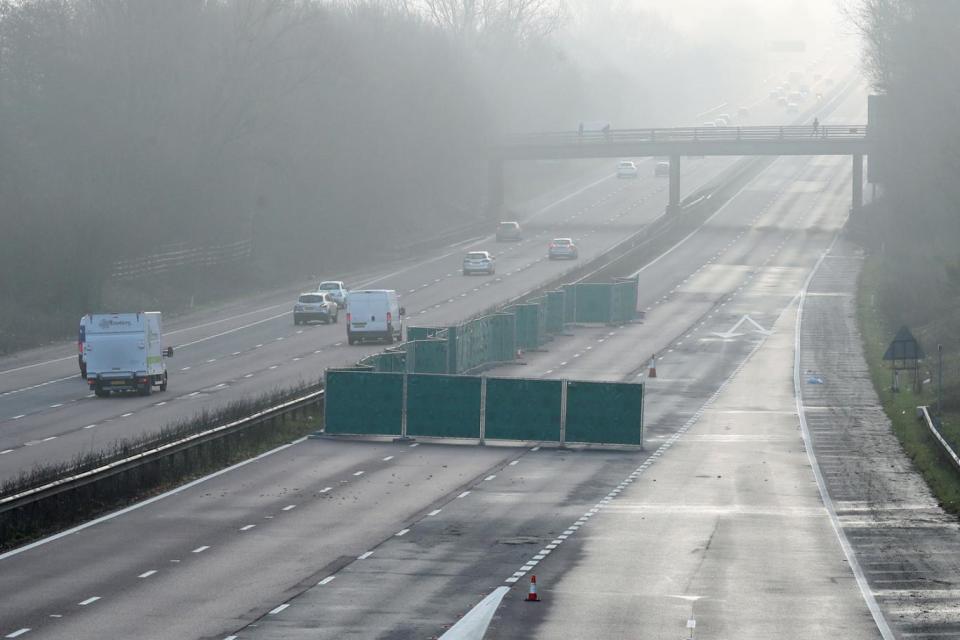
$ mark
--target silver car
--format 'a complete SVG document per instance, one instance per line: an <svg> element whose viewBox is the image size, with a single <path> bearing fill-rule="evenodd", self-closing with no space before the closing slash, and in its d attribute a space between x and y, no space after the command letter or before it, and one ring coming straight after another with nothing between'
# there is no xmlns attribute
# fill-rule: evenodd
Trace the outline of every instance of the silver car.
<svg viewBox="0 0 960 640"><path fill-rule="evenodd" d="M293 312L295 326L314 320L318 320L326 324L338 322L339 307L330 294L318 292L301 293L294 307Z"/></svg>
<svg viewBox="0 0 960 640"><path fill-rule="evenodd" d="M324 281L319 284L317 291L319 293L324 293L329 294L341 309L345 307L347 298L348 291L343 281Z"/></svg>
<svg viewBox="0 0 960 640"><path fill-rule="evenodd" d="M476 273L482 273L492 275L495 273L494 257L487 251L471 251L465 257L463 261L462 271L464 276Z"/></svg>

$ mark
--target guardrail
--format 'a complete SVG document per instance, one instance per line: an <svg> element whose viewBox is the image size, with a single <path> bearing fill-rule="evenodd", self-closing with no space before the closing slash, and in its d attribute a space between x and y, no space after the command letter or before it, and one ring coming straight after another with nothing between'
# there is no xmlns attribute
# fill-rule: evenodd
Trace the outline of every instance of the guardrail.
<svg viewBox="0 0 960 640"><path fill-rule="evenodd" d="M115 261L111 267L111 277L115 279L128 280L146 276L156 275L187 266L207 267L234 263L248 259L252 253L252 240L248 238L227 244L173 249L137 258Z"/></svg>
<svg viewBox="0 0 960 640"><path fill-rule="evenodd" d="M742 141L751 142L808 141L812 140L837 141L863 141L868 139L868 127L862 124L822 125L815 129L810 125L701 127L630 129L611 130L607 132L585 132L581 134L576 131L546 132L516 135L503 141L500 148L559 145L599 145L611 143L656 143L679 142L733 142Z"/></svg>
<svg viewBox="0 0 960 640"><path fill-rule="evenodd" d="M943 436L939 431L931 417L927 406L922 406L917 408L920 418L925 421L928 428L933 435L940 444L944 451L951 460L956 469L960 472L960 458Z"/></svg>
<svg viewBox="0 0 960 640"><path fill-rule="evenodd" d="M28 506L32 506L46 500L56 499L64 494L96 482L100 482L131 469L160 461L168 457L204 443L223 438L268 421L293 415L312 407L322 408L325 395L324 389L319 389L248 416L156 447L84 472L56 480L40 486L0 498L0 518L10 512Z"/></svg>

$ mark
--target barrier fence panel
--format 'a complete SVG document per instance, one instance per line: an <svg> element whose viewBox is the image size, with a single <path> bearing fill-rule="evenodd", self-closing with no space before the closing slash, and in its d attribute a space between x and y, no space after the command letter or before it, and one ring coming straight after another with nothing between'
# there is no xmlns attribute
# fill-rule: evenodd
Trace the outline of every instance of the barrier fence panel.
<svg viewBox="0 0 960 640"><path fill-rule="evenodd" d="M612 290L614 301L612 307L612 322L619 323L628 322L636 318L637 296L638 279L634 278L617 278Z"/></svg>
<svg viewBox="0 0 960 640"><path fill-rule="evenodd" d="M575 305L577 322L584 322L607 323L611 321L611 306L612 298L611 291L612 285L603 283L578 283L575 289L576 300Z"/></svg>
<svg viewBox="0 0 960 640"><path fill-rule="evenodd" d="M516 338L516 315L508 313L499 313L491 316L491 322L493 329L493 337L494 343L492 353L495 362L507 362L513 360L516 356L517 347Z"/></svg>
<svg viewBox="0 0 960 640"><path fill-rule="evenodd" d="M410 374L407 380L407 436L418 436L471 438L480 439L481 378L469 376L434 375L426 374Z"/></svg>
<svg viewBox="0 0 960 640"><path fill-rule="evenodd" d="M539 333L539 311L540 305L534 304L516 304L506 311L514 313L516 317L517 343L517 347L522 349L531 350L536 349L541 343Z"/></svg>
<svg viewBox="0 0 960 640"><path fill-rule="evenodd" d="M442 374L447 373L448 355L448 344L446 340L436 339L411 340L405 344L406 352L406 372L411 373L431 373Z"/></svg>
<svg viewBox="0 0 960 640"><path fill-rule="evenodd" d="M643 384L569 381L567 388L566 427L565 442L642 445Z"/></svg>
<svg viewBox="0 0 960 640"><path fill-rule="evenodd" d="M341 370L327 370L325 378L325 432L332 434L363 434L400 435L403 406L403 380L404 374Z"/></svg>
<svg viewBox="0 0 960 640"><path fill-rule="evenodd" d="M546 331L553 333L560 333L564 331L565 317L565 290L548 291L545 296L546 318Z"/></svg>
<svg viewBox="0 0 960 640"><path fill-rule="evenodd" d="M577 293L577 284L565 284L561 286L564 293L564 324L571 324L577 321L576 313Z"/></svg>
<svg viewBox="0 0 960 640"><path fill-rule="evenodd" d="M421 327L409 326L406 328L407 340L409 341L424 340L435 337L440 332L444 331L446 327Z"/></svg>
<svg viewBox="0 0 960 640"><path fill-rule="evenodd" d="M511 378L487 378L485 414L485 439L501 439L543 441L559 441L560 431L562 380L538 380Z"/></svg>

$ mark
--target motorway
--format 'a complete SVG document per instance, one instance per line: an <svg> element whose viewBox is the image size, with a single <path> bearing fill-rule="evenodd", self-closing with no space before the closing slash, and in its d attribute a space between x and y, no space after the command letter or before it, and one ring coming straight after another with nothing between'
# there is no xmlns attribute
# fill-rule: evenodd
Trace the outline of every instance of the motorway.
<svg viewBox="0 0 960 640"><path fill-rule="evenodd" d="M869 639L878 635L817 493L797 423L791 379L797 295L847 217L850 166L841 159L780 159L748 184L700 229L642 269L640 299L647 311L646 322L618 327L576 327L525 360L489 375L643 380L649 353L658 352L658 378L647 381L647 452L306 440L0 559L0 632L8 637L283 638L435 638L499 585L517 585L504 599L487 637L682 637L689 614L709 637L838 636ZM405 306L426 323L461 317L532 286L563 267L543 260L543 240L589 215L608 222L581 244L593 253L660 213L663 183L643 178L635 182L605 180L541 213L541 237L504 248L497 279L463 278L456 272L461 251L391 275L391 282L405 282ZM216 372L253 371L260 389L284 379L275 371L307 376L339 354L353 362L364 349L346 349L337 326L295 330L286 315L184 348L183 379L211 386ZM134 411L137 420L102 419L86 433L138 423L166 410L153 398L95 402L80 393L73 411ZM228 336L257 341L222 365L218 341ZM540 575L545 601L535 605L520 602L529 573ZM221 390L172 402L186 406L246 384L238 381ZM28 423L41 430L47 424L30 414L3 425L4 431ZM836 117L861 115L862 95L855 95ZM57 392L57 383L7 398ZM203 328L181 332L184 343L203 337ZM25 456L56 440L10 452ZM691 162L690 172L719 168ZM225 322L213 334L235 327Z"/></svg>

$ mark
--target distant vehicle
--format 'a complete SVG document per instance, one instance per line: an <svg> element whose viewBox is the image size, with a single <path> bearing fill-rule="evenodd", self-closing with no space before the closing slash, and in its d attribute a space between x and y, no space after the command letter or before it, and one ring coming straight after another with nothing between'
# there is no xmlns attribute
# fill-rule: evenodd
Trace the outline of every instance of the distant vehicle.
<svg viewBox="0 0 960 640"><path fill-rule="evenodd" d="M719 118L715 119L714 124L717 127L724 127L728 126L729 122L727 119L721 117L717 117Z"/></svg>
<svg viewBox="0 0 960 640"><path fill-rule="evenodd" d="M789 94L788 98L788 102L799 103L803 101L803 95L798 91L794 91Z"/></svg>
<svg viewBox="0 0 960 640"><path fill-rule="evenodd" d="M637 178L639 174L638 168L634 162L629 160L623 160L618 163L617 168L617 178Z"/></svg>
<svg viewBox="0 0 960 640"><path fill-rule="evenodd" d="M348 291L343 281L322 281L317 288L317 293L325 293L330 295L336 303L338 307L342 309L346 306L346 302Z"/></svg>
<svg viewBox="0 0 960 640"><path fill-rule="evenodd" d="M391 343L402 340L404 308L399 305L399 298L395 290L363 290L361 291L351 291L348 297L346 322L347 328L348 344L352 345L360 342L373 340Z"/></svg>
<svg viewBox="0 0 960 640"><path fill-rule="evenodd" d="M578 249L571 238L556 238L550 242L548 249L548 259L552 260L559 258L577 259L578 255Z"/></svg>
<svg viewBox="0 0 960 640"><path fill-rule="evenodd" d="M318 320L326 324L338 322L339 306L332 293L318 292L301 293L294 306L293 315L295 325L305 324L313 320Z"/></svg>
<svg viewBox="0 0 960 640"><path fill-rule="evenodd" d="M708 127L712 128L717 126L715 122L711 121L704 121L701 126L704 127Z"/></svg>
<svg viewBox="0 0 960 640"><path fill-rule="evenodd" d="M464 276L470 275L476 273L484 273L490 275L495 274L495 261L492 255L487 251L472 251L467 253L463 260L462 271Z"/></svg>
<svg viewBox="0 0 960 640"><path fill-rule="evenodd" d="M84 348L86 328L89 316L85 315L80 320L79 324L78 339L78 361L81 377L85 379L87 370L84 353Z"/></svg>
<svg viewBox="0 0 960 640"><path fill-rule="evenodd" d="M731 115L727 113L722 113L718 115L718 119L721 119L728 123L732 120Z"/></svg>
<svg viewBox="0 0 960 640"><path fill-rule="evenodd" d="M654 166L654 176L658 177L663 176L669 176L670 172L670 163L667 161L657 161Z"/></svg>
<svg viewBox="0 0 960 640"><path fill-rule="evenodd" d="M750 114L749 108L745 107L740 107L738 110L738 118L748 118Z"/></svg>
<svg viewBox="0 0 960 640"><path fill-rule="evenodd" d="M503 221L498 224L496 232L496 242L513 241L517 241L522 239L522 231L518 222L514 221Z"/></svg>
<svg viewBox="0 0 960 640"><path fill-rule="evenodd" d="M164 358L173 357L173 347L162 347L161 312L139 312L132 313L89 314L87 318L85 329L84 356L86 364L86 377L89 387L99 397L104 397L115 391L135 391L144 396L150 395L154 386L158 386L160 391L166 391L168 379Z"/></svg>
<svg viewBox="0 0 960 640"><path fill-rule="evenodd" d="M795 102L789 102L786 106L786 112L789 113L794 114L799 112L799 105Z"/></svg>

